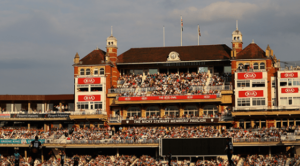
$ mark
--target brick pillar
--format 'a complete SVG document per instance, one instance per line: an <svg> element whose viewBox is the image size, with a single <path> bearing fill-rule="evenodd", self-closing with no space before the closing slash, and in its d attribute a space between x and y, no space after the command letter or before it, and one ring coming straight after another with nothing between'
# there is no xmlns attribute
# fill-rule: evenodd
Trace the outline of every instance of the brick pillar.
<svg viewBox="0 0 300 166"><path fill-rule="evenodd" d="M59 108L59 112L62 112L62 103L60 101L59 105L60 109Z"/></svg>
<svg viewBox="0 0 300 166"><path fill-rule="evenodd" d="M251 126L252 128L256 125L255 124L254 120L251 120Z"/></svg>
<svg viewBox="0 0 300 166"><path fill-rule="evenodd" d="M31 103L29 101L28 104L28 112L31 113L32 113L31 107Z"/></svg>
<svg viewBox="0 0 300 166"><path fill-rule="evenodd" d="M160 117L163 117L165 115L165 111L163 107L164 106L160 106Z"/></svg>
<svg viewBox="0 0 300 166"><path fill-rule="evenodd" d="M142 107L141 111L141 115L142 117L146 117L146 113L145 106L140 106Z"/></svg>
<svg viewBox="0 0 300 166"><path fill-rule="evenodd" d="M184 112L183 105L180 105L179 108L180 108L179 111L179 115L180 117L184 115Z"/></svg>
<svg viewBox="0 0 300 166"><path fill-rule="evenodd" d="M202 105L199 105L198 109L199 111L199 116L202 116L203 114L203 109Z"/></svg>
<svg viewBox="0 0 300 166"><path fill-rule="evenodd" d="M126 119L127 115L127 110L125 108L123 111L123 119Z"/></svg>

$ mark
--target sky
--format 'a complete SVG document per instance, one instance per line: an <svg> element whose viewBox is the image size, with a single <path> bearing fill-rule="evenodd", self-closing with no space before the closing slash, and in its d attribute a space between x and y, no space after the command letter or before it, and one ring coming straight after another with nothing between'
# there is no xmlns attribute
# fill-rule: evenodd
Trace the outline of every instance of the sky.
<svg viewBox="0 0 300 166"><path fill-rule="evenodd" d="M253 41L265 50L269 43L277 58L283 61L300 61L298 49L300 41L300 18L300 0L253 0L249 1L237 0L220 1L208 0L130 0L85 0L24 0L20 1L0 0L0 94L74 94L73 65L73 59L77 51L81 58L98 47L106 51L106 38L111 34L111 26L113 26L113 35L118 39L118 55L132 48L143 47L163 47L163 25L165 29L165 46L180 46L180 16L183 16L183 45L197 45L197 26L200 25L201 32L200 45L225 44L231 47L231 35L235 28L238 19L238 26L243 35L243 48Z"/></svg>

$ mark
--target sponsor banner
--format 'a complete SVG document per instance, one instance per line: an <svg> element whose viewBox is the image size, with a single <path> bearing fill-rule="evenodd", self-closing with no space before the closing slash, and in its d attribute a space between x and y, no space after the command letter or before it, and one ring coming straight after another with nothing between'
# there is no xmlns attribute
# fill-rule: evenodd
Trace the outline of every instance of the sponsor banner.
<svg viewBox="0 0 300 166"><path fill-rule="evenodd" d="M59 113L55 114L10 114L10 118L68 118L70 114L68 113Z"/></svg>
<svg viewBox="0 0 300 166"><path fill-rule="evenodd" d="M0 139L0 144L30 144L32 140L33 142L34 140L34 139ZM39 140L42 144L45 143L45 139L39 139Z"/></svg>
<svg viewBox="0 0 300 166"><path fill-rule="evenodd" d="M121 124L124 125L143 125L150 124L148 125L159 124L159 125L166 124L193 124L210 123L218 123L220 119L216 118L181 118L179 119L156 119L138 120L122 120Z"/></svg>
<svg viewBox="0 0 300 166"><path fill-rule="evenodd" d="M128 97L119 97L118 101L133 101L150 100L173 100L190 99L215 99L218 97L215 95L180 95L176 96L177 95L173 96L150 96Z"/></svg>
<svg viewBox="0 0 300 166"><path fill-rule="evenodd" d="M298 78L298 72L289 72L287 73L281 73L281 78Z"/></svg>
<svg viewBox="0 0 300 166"><path fill-rule="evenodd" d="M281 93L298 93L299 89L297 88L281 88Z"/></svg>
<svg viewBox="0 0 300 166"><path fill-rule="evenodd" d="M101 95L78 95L78 101L101 101Z"/></svg>
<svg viewBox="0 0 300 166"><path fill-rule="evenodd" d="M238 79L262 79L263 77L263 73L261 72L246 72L244 73L238 73Z"/></svg>
<svg viewBox="0 0 300 166"><path fill-rule="evenodd" d="M239 91L239 97L263 97L264 95L263 94L263 90L250 90L248 91Z"/></svg>
<svg viewBox="0 0 300 166"><path fill-rule="evenodd" d="M101 82L101 78L97 77L93 77L91 78L78 78L78 84L100 84Z"/></svg>
<svg viewBox="0 0 300 166"><path fill-rule="evenodd" d="M10 118L10 114L0 114L0 118Z"/></svg>

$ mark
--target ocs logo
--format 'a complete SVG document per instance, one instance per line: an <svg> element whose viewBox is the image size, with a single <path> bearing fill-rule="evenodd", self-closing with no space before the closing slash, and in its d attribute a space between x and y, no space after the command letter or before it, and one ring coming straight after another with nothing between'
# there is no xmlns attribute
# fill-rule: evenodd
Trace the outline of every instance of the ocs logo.
<svg viewBox="0 0 300 166"><path fill-rule="evenodd" d="M253 91L247 91L246 93L245 91L245 96L249 97L253 97L257 96L257 92Z"/></svg>
<svg viewBox="0 0 300 166"><path fill-rule="evenodd" d="M187 96L188 99L192 99L194 97L192 96Z"/></svg>
<svg viewBox="0 0 300 166"><path fill-rule="evenodd" d="M147 100L147 97L143 97L140 99L144 100Z"/></svg>
<svg viewBox="0 0 300 166"><path fill-rule="evenodd" d="M287 93L294 93L295 91L295 89L291 88L286 88L285 91Z"/></svg>
<svg viewBox="0 0 300 166"><path fill-rule="evenodd" d="M244 78L256 78L256 74L254 73L245 73L244 76Z"/></svg>
<svg viewBox="0 0 300 166"><path fill-rule="evenodd" d="M285 73L284 76L286 78L290 78L294 77L294 73Z"/></svg>
<svg viewBox="0 0 300 166"><path fill-rule="evenodd" d="M95 82L95 79L91 78L86 78L86 80L85 78L83 82L86 84L91 84Z"/></svg>
<svg viewBox="0 0 300 166"><path fill-rule="evenodd" d="M205 95L204 98L206 98L206 99L211 97L209 95Z"/></svg>
<svg viewBox="0 0 300 166"><path fill-rule="evenodd" d="M95 96L84 96L84 100L87 101L94 101L95 100Z"/></svg>

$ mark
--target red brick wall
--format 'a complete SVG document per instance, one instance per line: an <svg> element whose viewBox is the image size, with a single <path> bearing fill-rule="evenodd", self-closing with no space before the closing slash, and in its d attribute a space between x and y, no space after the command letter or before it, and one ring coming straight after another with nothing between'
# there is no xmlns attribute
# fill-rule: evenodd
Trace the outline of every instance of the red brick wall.
<svg viewBox="0 0 300 166"><path fill-rule="evenodd" d="M74 68L74 76L75 78L78 74L78 67L76 65Z"/></svg>

